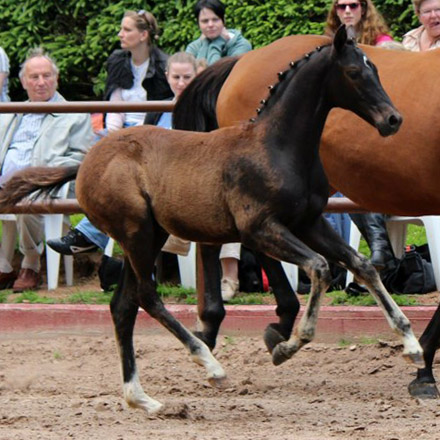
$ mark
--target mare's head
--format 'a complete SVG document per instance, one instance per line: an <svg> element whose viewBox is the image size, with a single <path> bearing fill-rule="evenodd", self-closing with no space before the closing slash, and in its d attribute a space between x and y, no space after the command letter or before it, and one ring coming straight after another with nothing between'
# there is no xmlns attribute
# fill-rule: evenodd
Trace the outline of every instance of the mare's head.
<svg viewBox="0 0 440 440"><path fill-rule="evenodd" d="M356 46L352 27L340 26L334 38L331 54L333 61L333 66L329 75L328 93L333 106L340 107L352 111L378 129L379 133L383 136L387 136L397 132L402 122L402 118L381 85L375 65L370 61L362 50Z"/></svg>

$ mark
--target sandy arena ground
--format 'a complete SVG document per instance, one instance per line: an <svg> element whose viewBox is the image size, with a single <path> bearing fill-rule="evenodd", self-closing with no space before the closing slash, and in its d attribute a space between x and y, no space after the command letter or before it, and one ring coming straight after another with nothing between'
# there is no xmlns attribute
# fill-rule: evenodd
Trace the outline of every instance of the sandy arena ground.
<svg viewBox="0 0 440 440"><path fill-rule="evenodd" d="M229 375L229 383L224 390L213 389L206 383L204 369L192 363L187 353L173 336L162 333L137 335L135 339L141 381L148 394L166 404L169 409L162 415L153 417L127 407L122 398L118 358L113 336L98 334L79 335L65 334L3 335L0 344L0 440L95 440L128 440L149 439L172 440L275 440L372 439L377 440L440 439L440 401L422 401L411 398L406 389L415 369L405 363L395 342L347 347L315 343L311 344L282 366L274 367L261 339L256 337L221 337L215 353Z"/></svg>

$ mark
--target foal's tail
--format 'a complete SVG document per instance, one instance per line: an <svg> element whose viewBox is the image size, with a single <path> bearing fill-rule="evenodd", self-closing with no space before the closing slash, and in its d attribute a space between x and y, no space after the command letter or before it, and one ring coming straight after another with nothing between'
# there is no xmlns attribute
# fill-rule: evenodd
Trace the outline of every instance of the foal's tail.
<svg viewBox="0 0 440 440"><path fill-rule="evenodd" d="M58 189L66 183L76 178L78 172L79 166L74 166L70 167L30 167L17 172L0 187L0 212L6 212L8 208L12 207L21 201L26 197L32 195L32 199L39 197L47 197L53 191Z"/></svg>
<svg viewBox="0 0 440 440"><path fill-rule="evenodd" d="M173 112L173 128L177 129L206 132L216 129L218 126L216 115L216 104L218 96L223 85L239 58L240 57L226 57L221 59L201 72L186 88L178 99Z"/></svg>

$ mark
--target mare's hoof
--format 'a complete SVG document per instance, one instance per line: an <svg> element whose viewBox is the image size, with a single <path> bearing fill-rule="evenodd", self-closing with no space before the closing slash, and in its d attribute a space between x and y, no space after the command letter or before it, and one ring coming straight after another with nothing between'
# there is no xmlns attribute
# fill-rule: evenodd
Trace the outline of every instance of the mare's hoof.
<svg viewBox="0 0 440 440"><path fill-rule="evenodd" d="M422 382L418 379L414 379L408 386L408 390L411 396L422 399L436 399L440 397L440 395L435 383L430 383Z"/></svg>
<svg viewBox="0 0 440 440"><path fill-rule="evenodd" d="M272 353L272 361L275 366L281 365L283 363L291 358L291 354L290 353L287 349L287 344L283 343L279 343L274 349Z"/></svg>
<svg viewBox="0 0 440 440"><path fill-rule="evenodd" d="M423 356L423 352L416 352L414 353L404 353L403 356L406 361L411 364L413 364L419 368L424 368L425 364Z"/></svg>
<svg viewBox="0 0 440 440"><path fill-rule="evenodd" d="M276 324L269 324L265 330L264 337L264 341L267 348L270 354L271 353L272 354L274 349L279 343L283 342L287 341L286 340L281 334L278 330Z"/></svg>
<svg viewBox="0 0 440 440"><path fill-rule="evenodd" d="M226 376L222 377L214 377L208 378L208 381L210 385L214 388L223 389L227 388L229 386L229 382Z"/></svg>
<svg viewBox="0 0 440 440"><path fill-rule="evenodd" d="M208 340L203 332L198 331L194 331L193 333L195 337L196 337L206 344L211 351L215 348L216 343L215 339L214 341Z"/></svg>

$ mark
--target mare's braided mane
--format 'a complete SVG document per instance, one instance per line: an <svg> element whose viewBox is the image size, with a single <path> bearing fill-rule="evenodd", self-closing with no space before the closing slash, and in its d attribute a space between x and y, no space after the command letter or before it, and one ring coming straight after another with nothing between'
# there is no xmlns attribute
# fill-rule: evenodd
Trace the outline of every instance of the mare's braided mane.
<svg viewBox="0 0 440 440"><path fill-rule="evenodd" d="M300 68L307 63L314 54L320 52L324 48L328 47L332 44L328 44L328 45L316 47L312 52L306 53L303 57L296 61L291 61L287 69L278 73L278 81L274 86L273 84L268 86L269 94L267 98L260 101L261 106L256 109L257 117L252 118L249 121L252 123L256 122L258 116L262 114L263 110L267 108L268 104L274 101L269 98L272 98L279 89L281 94L285 89L281 89L282 85L287 85L289 81L293 75L297 73Z"/></svg>

